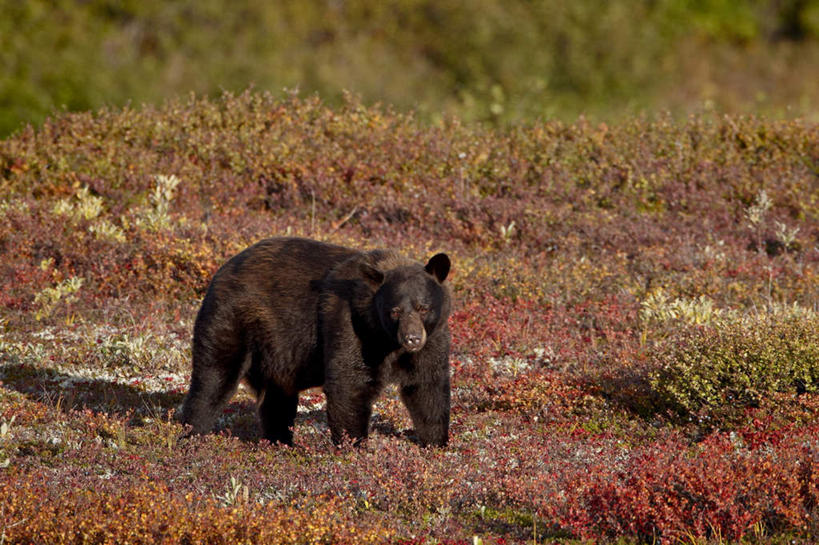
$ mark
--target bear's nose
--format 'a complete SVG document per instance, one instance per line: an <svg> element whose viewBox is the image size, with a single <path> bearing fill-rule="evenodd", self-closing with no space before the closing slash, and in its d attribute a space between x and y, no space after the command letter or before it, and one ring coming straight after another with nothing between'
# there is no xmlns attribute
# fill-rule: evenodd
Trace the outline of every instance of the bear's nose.
<svg viewBox="0 0 819 545"><path fill-rule="evenodd" d="M405 347L410 351L414 351L420 349L422 345L423 340L421 336L416 334L409 334L405 336L404 343Z"/></svg>

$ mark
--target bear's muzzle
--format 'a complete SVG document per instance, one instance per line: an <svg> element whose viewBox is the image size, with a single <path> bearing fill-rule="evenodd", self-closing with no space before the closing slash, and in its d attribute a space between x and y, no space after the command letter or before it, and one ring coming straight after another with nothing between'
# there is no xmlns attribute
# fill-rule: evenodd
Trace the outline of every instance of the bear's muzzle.
<svg viewBox="0 0 819 545"><path fill-rule="evenodd" d="M404 348L409 352L417 352L423 348L427 339L427 335L422 323L417 324L412 324L416 327L409 327L404 330L404 328L399 327L399 341Z"/></svg>

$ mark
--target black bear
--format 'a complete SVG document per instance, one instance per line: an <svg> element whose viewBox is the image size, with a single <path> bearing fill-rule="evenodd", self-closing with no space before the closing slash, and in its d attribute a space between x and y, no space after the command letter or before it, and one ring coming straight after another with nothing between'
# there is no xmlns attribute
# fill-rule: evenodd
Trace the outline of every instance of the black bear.
<svg viewBox="0 0 819 545"><path fill-rule="evenodd" d="M447 254L435 254L425 266L389 250L361 251L301 238L269 238L251 246L229 260L214 275L194 324L192 379L180 418L196 433L207 433L242 379L256 392L264 438L291 445L299 391L323 385L332 440L337 443L346 435L356 442L367 437L373 402L386 382L396 382L421 444L441 446L447 444L450 412L449 335L447 320L451 306L450 290L444 283L451 267Z"/></svg>

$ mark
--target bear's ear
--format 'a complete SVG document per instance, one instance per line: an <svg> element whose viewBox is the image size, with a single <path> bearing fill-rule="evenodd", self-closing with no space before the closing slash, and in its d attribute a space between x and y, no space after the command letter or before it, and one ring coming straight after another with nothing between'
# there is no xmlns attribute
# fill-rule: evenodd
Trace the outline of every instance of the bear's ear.
<svg viewBox="0 0 819 545"><path fill-rule="evenodd" d="M362 274L367 281L376 286L380 286L384 280L384 273L369 263L365 261L360 263L360 269Z"/></svg>
<svg viewBox="0 0 819 545"><path fill-rule="evenodd" d="M451 266L450 260L446 254L442 253L438 253L431 258L425 267L426 272L436 277L439 283L443 283L447 277Z"/></svg>

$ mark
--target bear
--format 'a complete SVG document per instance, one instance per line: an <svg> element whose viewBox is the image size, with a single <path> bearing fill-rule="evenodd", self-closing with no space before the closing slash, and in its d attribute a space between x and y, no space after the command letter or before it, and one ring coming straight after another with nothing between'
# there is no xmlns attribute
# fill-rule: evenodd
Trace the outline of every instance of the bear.
<svg viewBox="0 0 819 545"><path fill-rule="evenodd" d="M193 327L192 372L188 393L181 409L181 422L190 426L189 434L207 433L242 380L256 395L263 437L274 443L292 445L299 392L310 388L323 387L332 442L339 444L346 436L356 444L367 438L373 403L386 383L396 383L422 446L445 446L448 440L450 412L450 336L448 321L453 299L446 280L452 263L444 252L432 256L425 265L385 249L363 251L303 238L275 237L259 241L228 260L211 279Z"/></svg>

